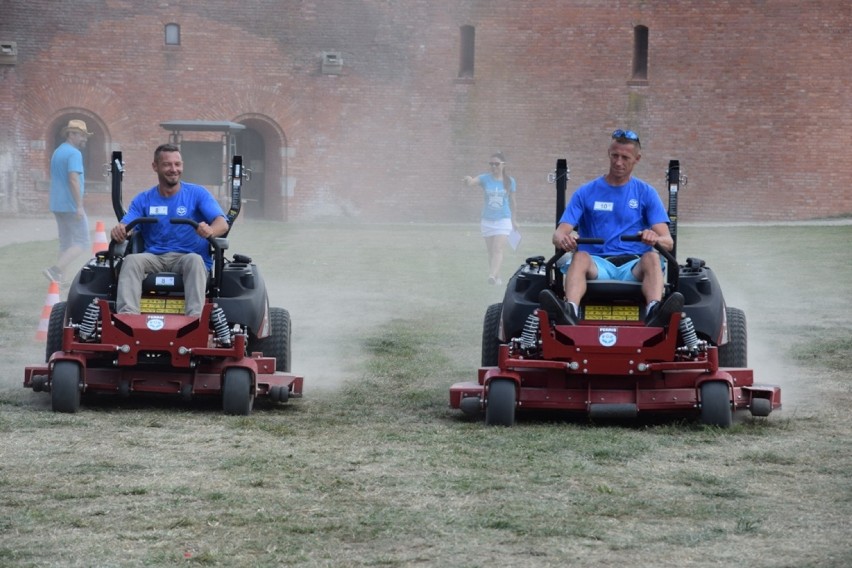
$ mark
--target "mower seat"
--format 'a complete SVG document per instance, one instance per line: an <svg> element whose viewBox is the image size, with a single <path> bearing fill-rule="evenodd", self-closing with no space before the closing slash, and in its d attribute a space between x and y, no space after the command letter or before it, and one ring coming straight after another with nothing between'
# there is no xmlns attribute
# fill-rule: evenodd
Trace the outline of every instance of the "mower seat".
<svg viewBox="0 0 852 568"><path fill-rule="evenodd" d="M181 274L172 272L149 273L142 282L142 291L143 295L149 294L166 295L178 294L183 295L184 291L184 286Z"/></svg>
<svg viewBox="0 0 852 568"><path fill-rule="evenodd" d="M184 285L181 273L168 272L149 273L144 279L142 285L142 291L143 295L149 294L158 295L184 295ZM144 251L144 242L139 237L132 245L133 252L140 252ZM227 238L219 237L216 242L222 252L228 249L229 245ZM212 282L212 271L208 271L208 279L205 292L209 293Z"/></svg>
<svg viewBox="0 0 852 568"><path fill-rule="evenodd" d="M639 282L631 282L615 280L589 280L587 283L587 289L584 298L584 302L589 300L606 301L635 301L640 303L644 303L644 296L642 292L642 284Z"/></svg>

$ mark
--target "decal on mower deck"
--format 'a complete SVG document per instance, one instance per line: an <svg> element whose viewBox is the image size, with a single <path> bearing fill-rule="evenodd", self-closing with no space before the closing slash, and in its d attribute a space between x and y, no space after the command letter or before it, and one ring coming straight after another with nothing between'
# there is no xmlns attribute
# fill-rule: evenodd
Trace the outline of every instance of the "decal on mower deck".
<svg viewBox="0 0 852 568"><path fill-rule="evenodd" d="M603 327L599 329L599 342L602 346L607 347L611 347L615 345L617 341L617 334L618 328L612 327Z"/></svg>
<svg viewBox="0 0 852 568"><path fill-rule="evenodd" d="M142 298L140 301L140 309L141 313L174 314L185 314L185 301L181 298L167 298L155 297L153 298Z"/></svg>
<svg viewBox="0 0 852 568"><path fill-rule="evenodd" d="M584 308L584 319L588 320L605 321L639 321L639 306L601 305L586 305Z"/></svg>
<svg viewBox="0 0 852 568"><path fill-rule="evenodd" d="M158 331L163 329L165 324L164 317L160 316L152 316L148 315L146 324L149 330L154 331Z"/></svg>

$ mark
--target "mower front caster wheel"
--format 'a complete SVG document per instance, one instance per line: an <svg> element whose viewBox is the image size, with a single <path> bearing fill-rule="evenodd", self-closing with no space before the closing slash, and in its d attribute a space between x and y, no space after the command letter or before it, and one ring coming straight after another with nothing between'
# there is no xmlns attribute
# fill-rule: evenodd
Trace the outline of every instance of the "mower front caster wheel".
<svg viewBox="0 0 852 568"><path fill-rule="evenodd" d="M718 381L711 381L701 384L700 388L701 398L701 409L700 420L703 424L725 428L730 427L733 421L733 414L731 400L731 395L729 386L726 382Z"/></svg>
<svg viewBox="0 0 852 568"><path fill-rule="evenodd" d="M485 412L485 421L487 425L510 426L514 425L516 401L516 387L513 381L506 379L495 379L490 382L487 397Z"/></svg>
<svg viewBox="0 0 852 568"><path fill-rule="evenodd" d="M252 409L254 397L252 390L251 372L247 369L233 367L226 370L223 377L223 386L222 390L223 410L225 414L234 415L249 415Z"/></svg>
<svg viewBox="0 0 852 568"><path fill-rule="evenodd" d="M766 398L753 398L751 402L751 412L752 416L759 417L764 417L769 416L772 410L772 403L770 399Z"/></svg>
<svg viewBox="0 0 852 568"><path fill-rule="evenodd" d="M69 361L59 361L54 364L51 383L51 399L53 412L75 413L79 410L81 399L81 373L80 366L76 363Z"/></svg>

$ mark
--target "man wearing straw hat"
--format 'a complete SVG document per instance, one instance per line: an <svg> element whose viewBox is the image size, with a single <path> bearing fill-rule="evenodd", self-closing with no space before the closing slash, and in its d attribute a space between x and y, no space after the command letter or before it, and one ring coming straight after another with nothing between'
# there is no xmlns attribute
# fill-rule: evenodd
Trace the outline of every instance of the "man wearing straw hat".
<svg viewBox="0 0 852 568"><path fill-rule="evenodd" d="M61 283L65 268L89 247L89 226L83 203L84 193L84 172L82 152L91 133L83 120L73 119L61 130L66 140L53 152L51 164L50 208L56 219L59 238L59 250L56 264L43 270L44 275L50 280Z"/></svg>

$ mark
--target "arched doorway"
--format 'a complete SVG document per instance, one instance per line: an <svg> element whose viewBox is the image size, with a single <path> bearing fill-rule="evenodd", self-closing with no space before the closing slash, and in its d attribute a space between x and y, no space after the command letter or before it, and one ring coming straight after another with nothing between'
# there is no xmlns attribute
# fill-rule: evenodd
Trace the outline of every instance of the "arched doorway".
<svg viewBox="0 0 852 568"><path fill-rule="evenodd" d="M258 115L245 115L235 120L247 127L237 135L237 153L243 156L243 165L251 171L251 179L244 184L243 193L243 213L248 218L276 220L287 220L287 184L286 137L276 123L267 117Z"/></svg>
<svg viewBox="0 0 852 568"><path fill-rule="evenodd" d="M266 200L266 154L265 141L258 131L248 128L238 136L237 146L238 150L243 156L244 164L251 172L249 181L245 182L242 194L243 198L243 212L247 218L265 218Z"/></svg>
<svg viewBox="0 0 852 568"><path fill-rule="evenodd" d="M58 146L62 144L66 138L63 134L63 130L68 124L70 120L84 120L87 130L92 133L82 151L83 158L86 207L92 213L108 209L109 183L104 176L108 162L109 134L103 122L90 112L80 109L66 109L58 114L49 124L46 136L47 146L45 154L46 160L45 170L49 173L51 157ZM45 190L49 192L50 182L49 177L45 182Z"/></svg>

